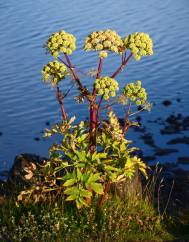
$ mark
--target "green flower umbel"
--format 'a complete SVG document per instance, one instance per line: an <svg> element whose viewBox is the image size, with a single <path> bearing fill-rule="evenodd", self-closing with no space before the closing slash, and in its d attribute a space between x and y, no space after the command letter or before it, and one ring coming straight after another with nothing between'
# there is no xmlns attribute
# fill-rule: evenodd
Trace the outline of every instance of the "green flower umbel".
<svg viewBox="0 0 189 242"><path fill-rule="evenodd" d="M135 102L137 106L144 105L146 102L147 98L147 94L144 88L142 88L141 83L142 82L138 80L138 81L135 82L137 83L130 83L125 86L123 90L123 94L133 102Z"/></svg>
<svg viewBox="0 0 189 242"><path fill-rule="evenodd" d="M119 90L119 86L117 81L114 79L107 76L100 78L95 80L95 83L94 83L97 95L103 95L103 97L106 101L107 100L111 97L115 97L116 95L116 91Z"/></svg>
<svg viewBox="0 0 189 242"><path fill-rule="evenodd" d="M126 49L130 49L134 56L134 57L137 61L141 59L142 55L143 56L153 55L153 44L152 40L148 34L141 32L138 32L131 34L125 38L124 43L124 45Z"/></svg>
<svg viewBox="0 0 189 242"><path fill-rule="evenodd" d="M56 85L69 74L67 70L67 68L64 64L59 62L55 60L55 61L50 62L46 65L44 66L42 71L43 77L43 81L46 82L50 82L52 86L54 86Z"/></svg>
<svg viewBox="0 0 189 242"><path fill-rule="evenodd" d="M61 52L68 55L71 55L72 53L76 48L76 39L73 35L62 30L62 31L54 33L50 36L46 44L46 47L49 53L51 53L55 58L59 56L59 52Z"/></svg>
<svg viewBox="0 0 189 242"><path fill-rule="evenodd" d="M96 31L94 32L89 35L85 40L84 50L87 51L100 51L99 57L103 58L107 57L107 51L115 52L115 53L119 54L122 52L123 48L123 41L121 38L115 31L107 29L108 30Z"/></svg>

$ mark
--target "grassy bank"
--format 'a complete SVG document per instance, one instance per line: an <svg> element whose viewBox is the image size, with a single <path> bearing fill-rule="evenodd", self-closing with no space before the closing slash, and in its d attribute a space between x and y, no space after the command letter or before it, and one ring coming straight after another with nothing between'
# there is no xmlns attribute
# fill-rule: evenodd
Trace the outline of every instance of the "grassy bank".
<svg viewBox="0 0 189 242"><path fill-rule="evenodd" d="M0 210L0 220L1 226L0 231L2 237L11 239L11 241L50 241L48 242L57 241L78 241L129 241L168 241L174 239L174 237L171 233L167 231L167 226L165 222L152 206L147 201L139 200L132 202L124 201L117 198L113 198L104 204L106 205L100 211L94 202L90 208L79 210L74 208L72 205L64 204L61 199L55 203L44 203L36 205L16 205L13 200L3 205ZM0 241L6 241L4 238Z"/></svg>

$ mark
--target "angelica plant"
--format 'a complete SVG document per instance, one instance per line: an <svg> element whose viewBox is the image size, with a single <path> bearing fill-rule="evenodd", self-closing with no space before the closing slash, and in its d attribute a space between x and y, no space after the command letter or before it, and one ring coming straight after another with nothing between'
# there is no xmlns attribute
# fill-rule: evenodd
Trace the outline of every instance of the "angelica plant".
<svg viewBox="0 0 189 242"><path fill-rule="evenodd" d="M102 207L105 200L107 199L111 184L122 181L126 178L131 178L138 169L146 176L147 165L139 158L133 155L136 148L130 146L130 142L126 138L127 131L133 124L128 118L136 113L132 111L133 107L141 107L139 112L145 110L149 105L147 98L147 94L140 81L127 83L119 95L119 83L115 78L124 68L133 57L137 61L146 56L153 54L153 43L149 35L145 33L135 33L123 38L118 35L114 30L109 30L94 31L86 37L84 45L84 51L94 51L98 53L99 57L98 68L91 89L87 89L84 85L69 57L76 48L76 39L73 35L62 30L51 35L47 41L46 46L47 52L56 59L43 67L42 73L44 82L49 83L55 89L57 98L61 108L62 116L62 122L56 125L51 129L46 129L45 136L49 137L57 134L62 136L61 141L50 148L49 153L49 159L42 167L38 173L39 177L31 176L35 181L34 185L28 191L22 191L19 195L19 200L25 200L28 196L36 202L48 199L47 193L52 193L63 194L66 201L74 201L77 207L89 206L95 197L97 197L99 207ZM86 120L79 123L75 123L75 117L70 118L65 107L63 100L67 97L71 90L70 87L65 95L61 91L60 84L66 78L71 78L77 86L78 93L77 100L87 102L89 107L89 122ZM101 74L104 60L112 53L117 54L122 62L120 64L110 76ZM113 105L116 103L124 104L127 108L123 118L125 124L121 125L118 118L113 111ZM108 120L101 120L102 108L107 114Z"/></svg>

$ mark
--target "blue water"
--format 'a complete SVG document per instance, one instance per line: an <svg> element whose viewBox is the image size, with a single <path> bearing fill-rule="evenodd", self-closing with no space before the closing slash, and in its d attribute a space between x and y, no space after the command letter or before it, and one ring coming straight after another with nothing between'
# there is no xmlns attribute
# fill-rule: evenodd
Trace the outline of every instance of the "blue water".
<svg viewBox="0 0 189 242"><path fill-rule="evenodd" d="M141 79L149 94L149 99L156 103L151 113L144 116L144 121L158 117L166 118L172 112L188 115L189 97L189 50L188 46L189 40L189 0L183 0L134 0L130 1L124 0L111 1L107 0L102 1L98 0L89 1L85 0L78 1L48 0L29 1L25 0L0 0L0 7L0 130L3 134L0 138L0 169L8 169L11 165L16 154L27 152L46 155L50 142L42 140L42 131L45 127L46 120L52 124L60 119L60 112L53 91L42 83L40 71L43 65L50 60L42 47L49 35L62 29L72 33L77 37L77 50L71 58L74 64L84 72L92 68L96 68L97 55L93 53L84 53L82 49L83 41L87 34L96 30L110 28L115 30L122 36L135 32L148 32L154 41L154 56L136 62L132 60L128 65L126 71L121 73L119 77L121 87L125 82ZM74 114L80 118L88 116L83 105L75 104L72 100L77 91L72 91L71 96L65 101L66 111L70 113L70 117ZM105 62L103 73L111 73L119 63L119 57L112 55ZM159 145L164 146L168 138L160 135L158 127L150 124L149 130L153 132ZM137 146L143 147L145 155L151 154L151 148L142 144L136 133L130 132L129 137L134 137ZM160 103L166 99L170 99L174 103L169 107L165 107ZM179 146L181 155L187 155L188 146L183 145ZM84 84L89 85L92 81L85 76L81 76ZM177 155L172 154L167 161L175 162ZM69 81L64 81L63 91L69 87ZM181 97L181 103L176 102L177 97ZM37 137L41 138L38 142L33 139ZM162 162L169 158L161 157ZM123 113L121 108L119 114Z"/></svg>

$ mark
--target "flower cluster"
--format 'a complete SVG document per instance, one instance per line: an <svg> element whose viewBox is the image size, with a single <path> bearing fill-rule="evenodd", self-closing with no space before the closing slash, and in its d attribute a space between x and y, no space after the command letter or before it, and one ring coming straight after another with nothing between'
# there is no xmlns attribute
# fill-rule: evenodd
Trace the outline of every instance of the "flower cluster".
<svg viewBox="0 0 189 242"><path fill-rule="evenodd" d="M107 76L100 78L95 80L95 83L94 83L97 95L103 95L103 97L106 101L107 99L108 101L109 97L115 97L116 95L116 91L119 90L118 82L114 79Z"/></svg>
<svg viewBox="0 0 189 242"><path fill-rule="evenodd" d="M141 32L137 32L132 34L131 34L125 38L124 43L126 50L129 49L130 49L134 56L134 57L137 61L141 59L141 55L142 56L152 55L153 53L153 44L152 40L148 34Z"/></svg>
<svg viewBox="0 0 189 242"><path fill-rule="evenodd" d="M68 75L67 67L62 63L61 63L56 60L51 62L50 62L46 65L43 68L42 72L41 72L43 75L43 80L46 82L50 81L53 86L57 85L60 80L64 79L66 75Z"/></svg>
<svg viewBox="0 0 189 242"><path fill-rule="evenodd" d="M136 81L136 83L131 83L126 85L123 91L123 94L132 101L137 103L136 104L137 106L144 105L146 102L147 98L147 94L144 88L141 87L141 81L137 80L139 81Z"/></svg>
<svg viewBox="0 0 189 242"><path fill-rule="evenodd" d="M53 57L57 58L59 56L59 52L66 53L64 54L71 55L72 53L76 48L76 43L75 45L76 39L73 35L66 32L62 30L63 31L57 32L51 35L47 42L46 46L48 50L53 56Z"/></svg>
<svg viewBox="0 0 189 242"><path fill-rule="evenodd" d="M118 53L118 54L122 52L123 48L123 41L119 35L114 31L107 29L109 30L96 31L90 34L85 40L84 50L88 51L92 50L97 51L101 51L99 55L99 56L103 58L107 57L107 50L111 51L112 52Z"/></svg>

